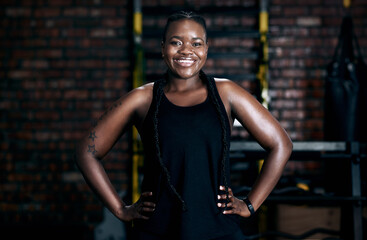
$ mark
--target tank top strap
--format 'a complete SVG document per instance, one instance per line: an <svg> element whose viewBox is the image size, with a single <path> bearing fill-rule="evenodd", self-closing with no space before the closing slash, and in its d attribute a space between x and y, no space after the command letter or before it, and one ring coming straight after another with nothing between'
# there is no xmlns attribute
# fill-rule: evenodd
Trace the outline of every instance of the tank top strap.
<svg viewBox="0 0 367 240"><path fill-rule="evenodd" d="M218 90L216 84L214 77L210 76L207 76L209 82L210 81L211 81L213 88L215 96L215 97L217 100L220 110L222 114L222 116L225 116L225 119L224 119L226 127L228 131L227 132L227 136L229 132L229 136L230 134L230 126L229 117L226 110L223 102L221 98Z"/></svg>

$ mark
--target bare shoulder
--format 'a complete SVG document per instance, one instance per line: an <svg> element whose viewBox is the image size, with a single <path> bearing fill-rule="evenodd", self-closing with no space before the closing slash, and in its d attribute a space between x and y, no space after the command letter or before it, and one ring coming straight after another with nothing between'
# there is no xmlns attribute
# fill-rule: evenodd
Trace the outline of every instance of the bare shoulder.
<svg viewBox="0 0 367 240"><path fill-rule="evenodd" d="M151 102L153 95L153 87L154 83L148 83L134 89L128 94L129 96L129 98L131 98L135 101L140 104L143 104Z"/></svg>
<svg viewBox="0 0 367 240"><path fill-rule="evenodd" d="M215 82L219 93L222 98L228 99L230 100L235 96L250 97L251 95L248 91L236 83L231 80L223 78L215 78Z"/></svg>
<svg viewBox="0 0 367 240"><path fill-rule="evenodd" d="M128 95L131 95L127 97L130 100L127 100L127 104L133 107L135 112L134 116L134 123L138 128L140 127L148 112L153 98L153 89L154 83L152 82L153 83L149 83L142 85L142 86L132 90Z"/></svg>

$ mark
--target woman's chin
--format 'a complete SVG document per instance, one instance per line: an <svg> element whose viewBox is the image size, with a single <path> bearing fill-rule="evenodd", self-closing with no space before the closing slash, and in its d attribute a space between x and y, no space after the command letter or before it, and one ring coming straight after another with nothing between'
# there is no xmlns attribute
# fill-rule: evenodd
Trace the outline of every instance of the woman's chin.
<svg viewBox="0 0 367 240"><path fill-rule="evenodd" d="M170 71L172 75L176 78L187 79L197 76L199 73L199 71Z"/></svg>

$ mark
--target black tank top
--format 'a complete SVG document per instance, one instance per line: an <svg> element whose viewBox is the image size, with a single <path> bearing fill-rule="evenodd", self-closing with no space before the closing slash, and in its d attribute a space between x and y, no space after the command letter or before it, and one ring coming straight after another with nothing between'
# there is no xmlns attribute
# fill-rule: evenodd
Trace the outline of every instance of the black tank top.
<svg viewBox="0 0 367 240"><path fill-rule="evenodd" d="M158 160L155 148L153 118L157 100L157 91L158 83L154 82L153 100L143 125L141 135L145 153L144 176L142 184L142 191L152 191L156 205L155 211L148 220L138 221L135 225L143 231L165 235L169 234L169 239L198 240L210 239L233 233L239 230L237 215L224 215L217 206L217 196L219 192L219 185L223 183L223 177L221 160L223 148L222 139L222 126L215 107L209 96L201 103L193 106L185 107L178 106L170 102L163 92L158 114L158 131L162 161L168 170L170 175L172 184L185 203L187 210L182 210L182 203L169 186ZM224 106L215 87L214 93L219 101L220 111L225 116L226 140L230 144L230 125ZM229 182L229 158L227 153L225 174ZM208 78L214 84L214 78Z"/></svg>

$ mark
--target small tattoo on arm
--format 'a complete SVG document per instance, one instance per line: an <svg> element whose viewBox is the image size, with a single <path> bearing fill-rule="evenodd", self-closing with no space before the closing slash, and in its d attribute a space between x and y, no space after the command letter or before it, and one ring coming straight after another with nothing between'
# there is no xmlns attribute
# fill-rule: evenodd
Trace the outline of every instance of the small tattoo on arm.
<svg viewBox="0 0 367 240"><path fill-rule="evenodd" d="M112 104L112 106L111 107L107 109L107 111L102 114L97 120L93 120L92 123L93 128L95 128L99 123L102 120L113 110L119 106L123 105L122 104L121 100L120 102ZM89 134L88 138L94 143L96 138L98 138L96 135L96 131L92 130ZM93 154L94 156L97 151L95 147L95 144L91 145L88 145L88 149L87 151Z"/></svg>
<svg viewBox="0 0 367 240"><path fill-rule="evenodd" d="M88 145L88 152L91 152L94 156L97 151L95 147L95 144L91 145ZM96 133L95 135L95 131L91 131L89 136L88 138L92 140L93 143L96 137L97 139Z"/></svg>
<svg viewBox="0 0 367 240"><path fill-rule="evenodd" d="M96 152L97 152L95 148L95 145L88 145L88 152L91 152L94 156Z"/></svg>
<svg viewBox="0 0 367 240"><path fill-rule="evenodd" d="M122 101L118 101L120 102L114 103L97 119L92 121L92 126L95 127L97 126L99 122L105 118L109 113L110 112L119 106L120 106L122 105Z"/></svg>
<svg viewBox="0 0 367 240"><path fill-rule="evenodd" d="M94 139L98 137L95 135L95 131L91 131L89 137L88 138L92 139L93 143L94 141Z"/></svg>

